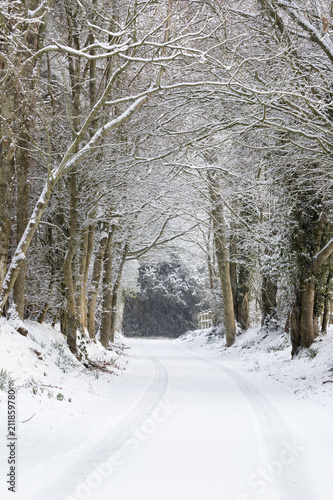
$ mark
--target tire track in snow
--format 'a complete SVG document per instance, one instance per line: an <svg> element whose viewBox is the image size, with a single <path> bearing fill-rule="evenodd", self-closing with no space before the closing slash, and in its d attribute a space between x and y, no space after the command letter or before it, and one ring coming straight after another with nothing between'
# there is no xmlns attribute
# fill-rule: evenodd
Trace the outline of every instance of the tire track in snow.
<svg viewBox="0 0 333 500"><path fill-rule="evenodd" d="M214 365L221 371L227 374L237 385L246 399L259 425L260 437L265 449L269 461L265 464L261 464L261 469L263 472L262 478L270 466L273 470L273 467L280 463L279 473L270 478L278 491L280 500L313 500L315 497L311 489L306 472L306 466L303 459L295 445L295 440L282 418L275 408L263 394L251 383L243 376L215 361L206 359L198 355L203 362ZM250 500L256 500L258 493L254 488L252 490L239 495L239 499ZM293 454L281 471L281 453L285 453L286 451ZM263 479L261 479L261 483L257 482L257 486L261 485L263 489ZM263 490L259 498L266 498ZM257 475L258 482L261 476Z"/></svg>
<svg viewBox="0 0 333 500"><path fill-rule="evenodd" d="M69 452L73 457L73 464L70 468L47 485L43 487L42 491L30 498L30 500L74 500L78 499L75 493L75 489L79 484L84 482L96 469L100 465L108 461L111 456L116 453L123 454L124 458L130 453L124 440L124 435L128 434L128 430L139 429L142 424L151 416L158 407L166 393L168 384L168 373L164 366L141 342L141 347L145 353L145 357L152 363L154 370L153 377L148 386L137 402L134 403L125 416L121 423L112 428L110 434L104 436L96 446L90 451L88 456L77 456L77 450L74 449ZM95 492L98 493L98 487Z"/></svg>

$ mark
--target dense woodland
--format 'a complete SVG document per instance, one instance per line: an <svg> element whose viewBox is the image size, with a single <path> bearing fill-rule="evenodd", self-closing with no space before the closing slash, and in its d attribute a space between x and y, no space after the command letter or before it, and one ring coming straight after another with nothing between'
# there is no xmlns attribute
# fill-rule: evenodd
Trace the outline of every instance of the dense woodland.
<svg viewBox="0 0 333 500"><path fill-rule="evenodd" d="M327 330L333 286L333 230L332 221L333 179L332 157L333 149L333 1L323 0L0 0L0 140L0 306L3 314L59 323L72 351L76 354L78 335L94 338L97 334L105 348L114 337L118 309L134 291L124 276L141 266L142 293L155 286L149 279L150 258L164 263L178 256L202 292L201 307L213 310L214 326L222 324L228 346L232 346L236 334L247 329L253 321L261 321L262 327L286 328L290 333L293 356L302 347L309 347L318 333ZM183 301L179 283L179 302Z"/></svg>

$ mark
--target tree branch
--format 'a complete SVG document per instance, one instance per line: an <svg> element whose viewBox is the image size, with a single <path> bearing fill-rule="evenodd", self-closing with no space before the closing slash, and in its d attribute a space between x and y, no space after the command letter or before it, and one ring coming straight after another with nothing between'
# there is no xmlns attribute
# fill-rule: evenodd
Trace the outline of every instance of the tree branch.
<svg viewBox="0 0 333 500"><path fill-rule="evenodd" d="M314 262L313 269L315 274L319 272L321 267L323 264L330 256L333 252L333 237L316 255L314 258Z"/></svg>

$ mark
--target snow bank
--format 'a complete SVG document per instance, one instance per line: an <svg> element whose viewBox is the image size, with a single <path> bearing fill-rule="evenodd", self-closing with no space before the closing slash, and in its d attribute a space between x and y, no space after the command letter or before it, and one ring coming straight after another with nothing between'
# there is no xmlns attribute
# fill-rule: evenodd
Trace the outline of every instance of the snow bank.
<svg viewBox="0 0 333 500"><path fill-rule="evenodd" d="M22 325L17 322L14 315L11 322L0 317L0 434L3 444L0 448L0 470L8 472L8 450L5 445L8 428L7 410L8 406L8 389L13 386L16 391L16 430L18 438L18 452L17 487L16 498L24 500L34 498L43 484L54 479L71 465L75 456L88 454L105 430L104 425L109 425L115 403L110 394L116 382L121 386L124 379L122 375L129 360L121 340L117 339L111 350L106 351L98 341L92 342L80 339L79 346L83 356L80 363L70 351L64 337L60 332L49 326L26 321L23 325L28 332L26 337L19 334L15 328ZM0 478L0 499L12 498L13 493L7 489L5 472ZM95 365L103 369L97 369Z"/></svg>
<svg viewBox="0 0 333 500"><path fill-rule="evenodd" d="M81 380L83 387L101 377L111 377L121 372L126 362L122 353L121 342L116 343L112 350L105 350L98 340L94 342L84 339L79 340L79 347L83 355L81 362L72 354L67 345L66 340L60 332L49 326L28 321L24 323L18 320L13 313L11 321L0 318L0 382L2 390L6 390L9 383L13 384L20 392L29 394L43 399L47 397L71 402L78 389L77 384L73 387L73 380ZM17 328L23 326L28 332L27 338L17 333ZM98 366L104 367L105 371L98 370Z"/></svg>
<svg viewBox="0 0 333 500"><path fill-rule="evenodd" d="M292 359L289 335L281 330L264 330L259 327L253 328L237 336L234 345L228 349L225 344L225 338L213 329L199 330L188 332L179 341L186 344L189 348L198 352L207 351L225 361L235 361L245 370L251 372L257 372L260 377L274 379L285 386L286 391L293 393L298 398L310 398L323 405L330 405L333 409L333 327L331 326L327 335L320 335L309 349L302 349L298 355Z"/></svg>

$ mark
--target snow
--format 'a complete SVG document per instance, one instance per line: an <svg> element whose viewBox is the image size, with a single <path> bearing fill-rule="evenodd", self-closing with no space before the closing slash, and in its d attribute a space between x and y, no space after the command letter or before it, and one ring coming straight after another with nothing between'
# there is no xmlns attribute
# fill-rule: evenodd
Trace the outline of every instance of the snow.
<svg viewBox="0 0 333 500"><path fill-rule="evenodd" d="M9 317L8 324L15 330L19 331L19 329L25 330L25 326L23 321L21 320L17 311L16 306L14 303L9 309L7 315Z"/></svg>
<svg viewBox="0 0 333 500"><path fill-rule="evenodd" d="M115 373L92 372L84 368L69 351L61 333L48 326L25 321L28 337L20 336L6 320L0 319L0 367L11 373L17 387L18 487L15 497L19 500L108 500L157 500L198 500L204 498L211 500L330 500L333 486L331 451L333 447L332 414L333 399L331 383L322 383L332 379L333 355L333 331L318 338L313 347L291 361L289 341L282 332L263 332L255 328L237 337L235 345L227 350L224 339L208 330L191 332L179 340L153 339L126 339L119 337L112 351L104 351L98 342L85 344L90 359L112 362ZM0 433L3 444L7 433L7 391L3 389L0 393ZM6 488L6 477L2 472L0 482L1 499L13 498ZM0 449L0 470L7 471L7 448L3 445ZM64 399L56 399L60 392Z"/></svg>
<svg viewBox="0 0 333 500"><path fill-rule="evenodd" d="M104 231L102 230L100 234L99 240L101 241L102 240L106 238L108 238L108 234Z"/></svg>
<svg viewBox="0 0 333 500"><path fill-rule="evenodd" d="M44 473L49 470L44 479L49 480L64 464L69 465L75 446L84 450L98 433L98 428L86 437L87 429L98 412L103 413L104 408L109 410L111 405L107 399L110 381L122 373L127 361L127 355L119 356L121 341L117 342L114 351L105 351L99 342L86 345L88 357L93 361L108 361L112 363L113 375L100 372L97 380L97 371L85 369L70 352L61 333L48 326L25 322L25 327L29 332L28 337L24 337L17 333L10 323L0 318L0 340L1 344L0 369L13 379L17 392L18 454L18 489L17 498L27 499L34 498L34 493L43 483ZM3 444L7 431L7 391L0 391L0 433ZM6 447L0 446L0 471L8 470ZM0 480L1 498L11 498L6 490L4 473ZM51 464L53 469L48 470Z"/></svg>
<svg viewBox="0 0 333 500"><path fill-rule="evenodd" d="M309 22L304 16L299 13L299 8L296 4L292 5L282 1L280 1L279 4L284 10L290 14L290 16L312 36L312 38L320 44L324 51L329 57L332 62L333 58L333 45L330 39L325 36L322 36L320 32L316 29L314 25Z"/></svg>
<svg viewBox="0 0 333 500"><path fill-rule="evenodd" d="M226 348L224 339L212 333L212 329L190 332L182 337L181 341L196 351L205 351L223 358L224 362L237 363L241 370L260 373L261 378L278 381L286 392L298 399L310 399L333 410L333 383L326 381L333 380L333 326L331 326L328 335L320 335L309 349L304 349L292 360L289 335L281 330L262 330L258 327L250 329L246 332L236 337L236 341L231 349Z"/></svg>

